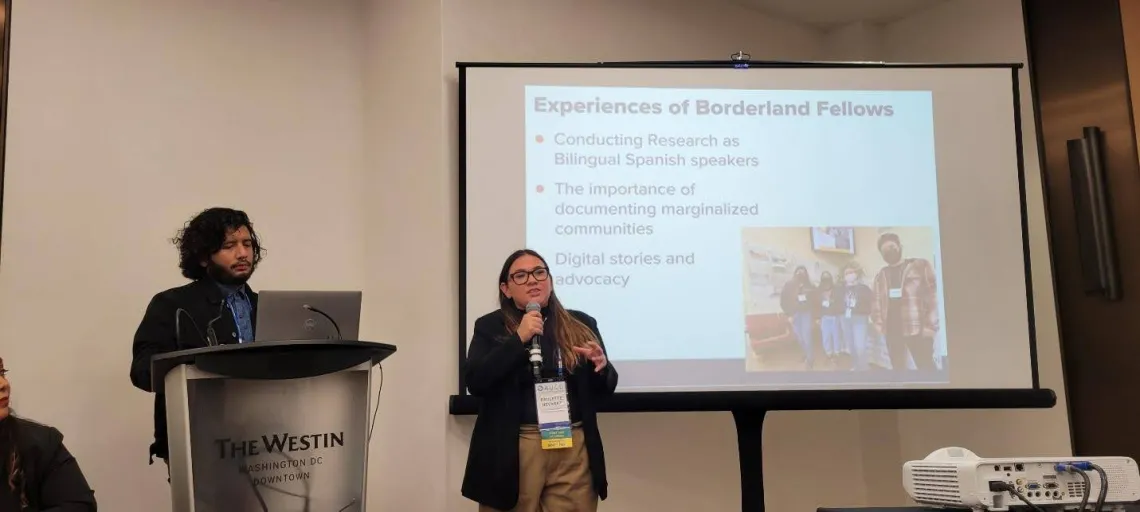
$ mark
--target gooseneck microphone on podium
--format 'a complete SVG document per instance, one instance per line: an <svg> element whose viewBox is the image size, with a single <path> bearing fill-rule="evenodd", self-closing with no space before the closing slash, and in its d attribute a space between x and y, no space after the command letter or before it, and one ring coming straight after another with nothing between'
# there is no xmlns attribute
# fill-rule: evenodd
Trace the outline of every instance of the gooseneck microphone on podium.
<svg viewBox="0 0 1140 512"><path fill-rule="evenodd" d="M332 325L335 330L337 335L336 340L342 340L343 338L339 326L332 316L326 313L319 309L308 304L303 304L302 307L307 310L318 314L322 316L328 320Z"/></svg>
<svg viewBox="0 0 1140 512"><path fill-rule="evenodd" d="M192 316L184 308L177 308L175 315L176 346L180 351L183 347L182 339L181 318L183 315L190 321L199 337L201 342L209 346L209 344L198 325Z"/></svg>
<svg viewBox="0 0 1140 512"><path fill-rule="evenodd" d="M208 346L217 346L219 343L216 332L213 327L214 323L220 320L225 313L225 309L227 306L227 300L222 300L219 306L219 310L217 316L212 319L207 323L206 332L206 340Z"/></svg>
<svg viewBox="0 0 1140 512"><path fill-rule="evenodd" d="M541 346L541 335L534 335L530 342L529 358L534 376L536 380L541 378L542 357ZM537 311L541 311L540 305L535 302L529 302L526 307L527 313Z"/></svg>

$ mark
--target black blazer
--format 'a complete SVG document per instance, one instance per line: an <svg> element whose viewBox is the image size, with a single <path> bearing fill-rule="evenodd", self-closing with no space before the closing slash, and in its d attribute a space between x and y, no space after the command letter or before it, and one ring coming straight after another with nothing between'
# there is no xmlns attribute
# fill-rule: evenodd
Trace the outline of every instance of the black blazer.
<svg viewBox="0 0 1140 512"><path fill-rule="evenodd" d="M95 497L77 462L63 444L63 435L55 428L24 419L10 416L1 423L0 431L16 430L18 440L17 444L24 474L24 492L30 508L21 509L19 494L12 492L8 483L7 459L0 469L0 511L55 512L97 512Z"/></svg>
<svg viewBox="0 0 1140 512"><path fill-rule="evenodd" d="M508 331L502 311L496 311L477 319L464 370L464 379L471 394L482 398L472 436L462 489L463 496L479 503L503 510L510 510L517 504L519 493L519 434L524 405L519 390L533 380L529 365L527 348L515 332ZM603 447L596 419L597 402L613 395L619 375L610 362L599 374L588 360L580 358L577 366L568 378L568 386L576 386L576 395L594 488L600 499L606 499L608 490ZM596 320L585 313L571 310L570 314L590 328L604 348Z"/></svg>
<svg viewBox="0 0 1140 512"><path fill-rule="evenodd" d="M844 314L846 308L845 303L847 290L853 290L855 295L856 305L852 312L855 315L864 315L868 316L872 313L875 297L874 293L868 285L862 283L858 283L853 285L846 285L840 288L840 303L844 308Z"/></svg>
<svg viewBox="0 0 1140 512"><path fill-rule="evenodd" d="M130 373L132 383L138 388L153 393L151 369L151 360L153 356L174 351L208 346L206 342L208 324L216 318L212 326L220 345L238 343L237 329L231 312L225 305L225 296L217 283L208 279L204 279L158 293L151 299L143 318L135 333L133 344L133 357ZM156 394L154 405L154 442L150 447L150 455L168 459L165 401L164 394ZM256 327L257 295L246 285L246 293L252 305L252 321ZM189 320L186 314L179 314L178 309L184 309L194 321ZM179 332L176 332L176 314L178 319Z"/></svg>
<svg viewBox="0 0 1140 512"><path fill-rule="evenodd" d="M803 312L809 312L813 313L817 310L818 294L817 290L812 284L803 284L796 282L793 277L793 280L786 283L781 294L781 307L784 313L789 316ZM800 303L798 295L805 295L806 300Z"/></svg>

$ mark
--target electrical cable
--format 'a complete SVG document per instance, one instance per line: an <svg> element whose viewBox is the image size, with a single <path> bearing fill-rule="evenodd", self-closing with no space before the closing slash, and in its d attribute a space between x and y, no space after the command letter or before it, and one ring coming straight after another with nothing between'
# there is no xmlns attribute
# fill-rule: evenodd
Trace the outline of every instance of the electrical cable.
<svg viewBox="0 0 1140 512"><path fill-rule="evenodd" d="M1005 491L1015 496L1023 502L1027 506L1036 512L1046 512L1041 507L1031 501L1020 491L1015 487L1005 482L991 482L991 489L996 490Z"/></svg>
<svg viewBox="0 0 1140 512"><path fill-rule="evenodd" d="M1087 471L1092 470L1096 472L1099 478L1098 495L1093 510L1097 511L1101 511L1107 499L1108 487L1108 478L1104 469L1098 465L1087 461L1080 461L1060 464L1057 464L1055 469L1059 472L1064 472L1077 473L1081 475L1083 483L1083 494L1081 503L1078 509L1081 512L1085 512L1091 496L1092 487L1090 478Z"/></svg>
<svg viewBox="0 0 1140 512"><path fill-rule="evenodd" d="M1083 485L1083 493L1082 500L1078 509L1080 512L1084 512L1086 509L1091 496L1091 480L1087 472L1082 469L1069 465L1067 467L1070 472L1076 472L1082 477Z"/></svg>
<svg viewBox="0 0 1140 512"><path fill-rule="evenodd" d="M377 365L380 375L380 381L377 393L376 406L373 413L371 422L367 437L366 444L370 444L370 443L375 426L376 419L378 415L380 397L384 382L384 373L382 363Z"/></svg>
<svg viewBox="0 0 1140 512"><path fill-rule="evenodd" d="M1090 465L1094 471L1096 471L1100 479L1099 491L1097 500L1094 506L1094 510L1098 512L1101 511L1107 498L1108 486L1109 485L1107 475L1103 468L1096 464L1090 463Z"/></svg>

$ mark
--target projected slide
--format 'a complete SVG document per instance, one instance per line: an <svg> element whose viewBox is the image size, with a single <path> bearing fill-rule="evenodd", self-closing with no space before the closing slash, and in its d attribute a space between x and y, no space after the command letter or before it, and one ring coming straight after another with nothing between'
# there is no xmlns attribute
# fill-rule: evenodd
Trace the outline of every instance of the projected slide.
<svg viewBox="0 0 1140 512"><path fill-rule="evenodd" d="M467 84L466 277L467 322L494 308L486 283L513 249L526 246L545 256L561 303L597 317L611 360L621 373L620 391L913 388L1026 386L1029 378L1028 317L1016 157L1008 70L795 70L505 70L471 70ZM1018 361L1012 372L996 361Z"/></svg>
<svg viewBox="0 0 1140 512"><path fill-rule="evenodd" d="M938 215L931 93L922 91L791 91L701 90L528 86L526 96L527 166L526 242L549 258L557 293L566 302L587 311L622 311L605 328L613 361L686 360L724 361L708 379L732 370L758 372L753 378L793 382L947 380L939 366L948 362L940 304L937 241ZM871 372L871 368L911 372Z"/></svg>

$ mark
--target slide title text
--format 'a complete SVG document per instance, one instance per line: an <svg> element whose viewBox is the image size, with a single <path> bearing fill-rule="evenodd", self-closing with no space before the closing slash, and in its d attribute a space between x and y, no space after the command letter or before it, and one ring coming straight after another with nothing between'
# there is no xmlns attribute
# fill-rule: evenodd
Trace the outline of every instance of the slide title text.
<svg viewBox="0 0 1140 512"><path fill-rule="evenodd" d="M803 117L808 116L831 117L892 117L895 113L893 104L868 103L845 100L833 101L822 100L784 103L774 101L750 102L742 101L730 102L715 102L703 99L687 99L666 104L660 102L638 101L611 101L595 98L589 101L575 100L561 100L542 97L534 97L533 112L545 114L556 114L561 116L598 114L607 115L653 115L748 116Z"/></svg>

